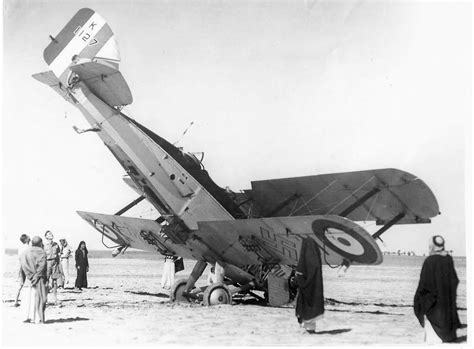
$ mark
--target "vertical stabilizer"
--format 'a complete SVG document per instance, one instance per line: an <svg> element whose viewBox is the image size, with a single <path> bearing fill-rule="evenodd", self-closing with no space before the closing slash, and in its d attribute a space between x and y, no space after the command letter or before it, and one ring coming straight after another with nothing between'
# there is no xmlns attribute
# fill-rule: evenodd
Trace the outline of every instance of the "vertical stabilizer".
<svg viewBox="0 0 474 349"><path fill-rule="evenodd" d="M102 16L90 9L84 8L77 12L56 37L51 37L51 42L44 51L44 59L58 81L57 86L66 93L80 80L97 97L110 106L122 106L131 104L133 100L129 87L119 70L120 55L115 37L111 29ZM42 81L43 76L35 76L38 80ZM55 90L59 90L51 85Z"/></svg>
<svg viewBox="0 0 474 349"><path fill-rule="evenodd" d="M51 37L51 42L46 48L44 52L44 59L50 68L60 81L65 82L68 72L68 67L77 60L87 59L91 60L97 58L107 61L118 68L120 57L116 41L113 32L102 16L92 10L87 8L83 8L77 12L56 37Z"/></svg>

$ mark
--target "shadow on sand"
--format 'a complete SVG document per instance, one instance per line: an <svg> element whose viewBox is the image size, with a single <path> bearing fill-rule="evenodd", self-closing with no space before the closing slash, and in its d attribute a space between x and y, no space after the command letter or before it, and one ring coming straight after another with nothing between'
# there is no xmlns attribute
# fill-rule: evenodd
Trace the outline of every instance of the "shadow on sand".
<svg viewBox="0 0 474 349"><path fill-rule="evenodd" d="M380 311L361 311L349 310L333 309L329 309L326 311L339 312L360 313L370 314L379 315L388 315L399 316L403 316L403 314L393 313L384 312Z"/></svg>
<svg viewBox="0 0 474 349"><path fill-rule="evenodd" d="M337 329L333 330L321 331L315 332L315 334L329 334L334 335L343 333L348 332L349 332L353 329L347 328L343 329Z"/></svg>
<svg viewBox="0 0 474 349"><path fill-rule="evenodd" d="M63 318L46 320L45 323L45 324L58 323L72 322L79 321L86 321L91 320L88 318L76 317L74 318Z"/></svg>
<svg viewBox="0 0 474 349"><path fill-rule="evenodd" d="M140 292L132 291L126 291L124 292L138 295L150 296L164 298L168 298L170 297L169 294L159 293Z"/></svg>

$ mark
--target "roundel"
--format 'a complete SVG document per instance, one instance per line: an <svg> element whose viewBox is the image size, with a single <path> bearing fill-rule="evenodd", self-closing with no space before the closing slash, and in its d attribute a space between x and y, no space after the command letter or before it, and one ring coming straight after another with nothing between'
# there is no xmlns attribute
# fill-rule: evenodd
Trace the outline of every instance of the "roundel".
<svg viewBox="0 0 474 349"><path fill-rule="evenodd" d="M120 240L120 239L114 231L107 226L104 226L103 233L109 238L115 242L119 242Z"/></svg>
<svg viewBox="0 0 474 349"><path fill-rule="evenodd" d="M312 222L312 229L318 239L323 242L323 244L346 259L360 263L367 264L371 264L376 262L378 258L377 250L369 241L365 235L368 235L363 228L350 221L341 219L339 222L334 219L321 218Z"/></svg>

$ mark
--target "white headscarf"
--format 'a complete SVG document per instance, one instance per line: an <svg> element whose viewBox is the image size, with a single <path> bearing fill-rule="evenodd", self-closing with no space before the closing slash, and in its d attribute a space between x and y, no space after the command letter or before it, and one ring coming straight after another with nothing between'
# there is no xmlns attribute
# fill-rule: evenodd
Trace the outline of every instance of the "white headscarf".
<svg viewBox="0 0 474 349"><path fill-rule="evenodd" d="M445 241L443 237L439 235L435 235L430 238L429 251L430 249L430 255L438 254L442 255L446 255L447 253L445 250Z"/></svg>

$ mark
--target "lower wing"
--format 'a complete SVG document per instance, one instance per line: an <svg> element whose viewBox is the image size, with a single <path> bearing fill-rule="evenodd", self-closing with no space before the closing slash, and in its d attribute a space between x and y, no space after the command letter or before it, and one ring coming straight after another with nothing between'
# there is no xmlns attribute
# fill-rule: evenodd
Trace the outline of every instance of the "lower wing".
<svg viewBox="0 0 474 349"><path fill-rule="evenodd" d="M161 225L152 220L86 212L77 213L97 230L118 245L165 254L176 254L186 258L201 258L221 261L238 266L258 264L276 264L297 265L303 237L310 237L316 241L322 252L322 263L338 266L346 260L356 264L378 264L382 262L382 255L375 241L365 229L348 219L338 216L329 215L288 217L278 217L254 219L198 222L199 229L193 232L192 237L183 243L174 243L172 237L165 234Z"/></svg>
<svg viewBox="0 0 474 349"><path fill-rule="evenodd" d="M331 265L341 265L345 259L355 264L380 264L383 258L381 252L374 239L365 229L348 219L339 216L329 215L317 215L313 216L279 217L239 220L198 222L199 228L195 234L197 238L207 245L226 262L236 265L274 263L290 265L297 265L302 239L308 237L316 241L322 252L322 262Z"/></svg>
<svg viewBox="0 0 474 349"><path fill-rule="evenodd" d="M115 243L120 246L125 246L146 251L157 252L166 255L172 255L176 254L188 258L192 258L183 246L175 243L169 239L166 235L162 233L162 225L153 220L95 213L78 211L77 213L100 233L104 235Z"/></svg>

